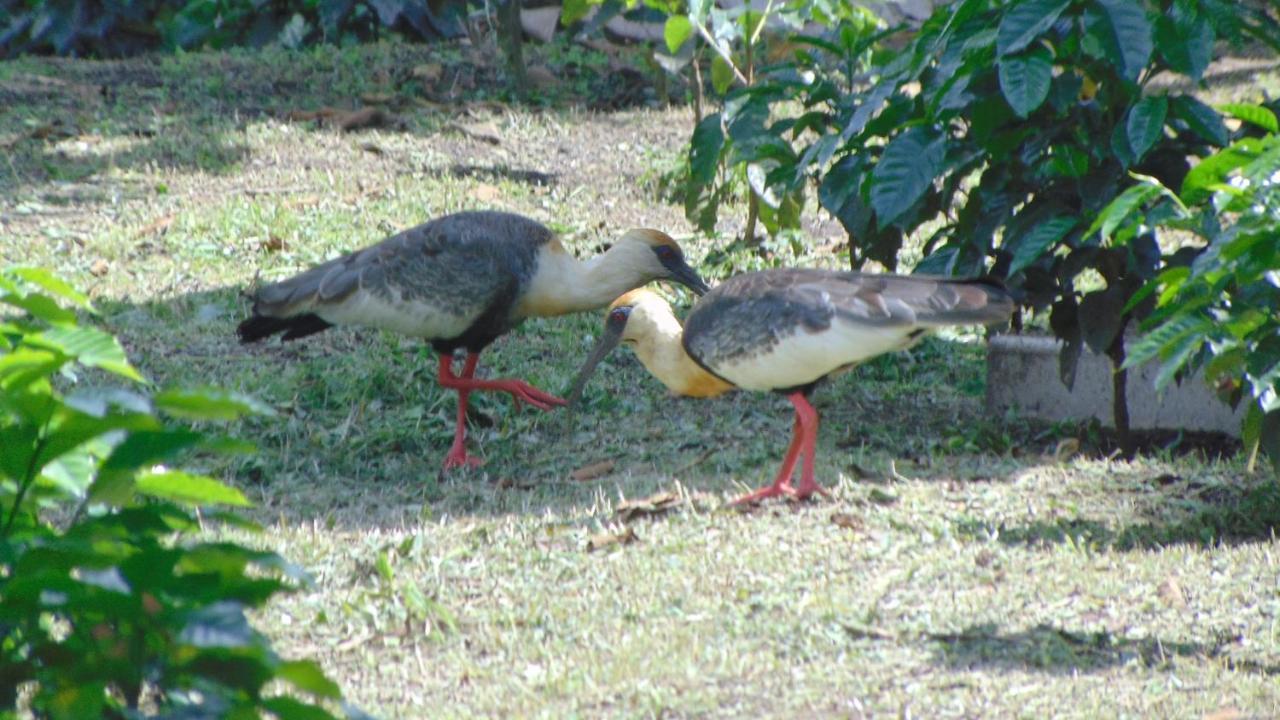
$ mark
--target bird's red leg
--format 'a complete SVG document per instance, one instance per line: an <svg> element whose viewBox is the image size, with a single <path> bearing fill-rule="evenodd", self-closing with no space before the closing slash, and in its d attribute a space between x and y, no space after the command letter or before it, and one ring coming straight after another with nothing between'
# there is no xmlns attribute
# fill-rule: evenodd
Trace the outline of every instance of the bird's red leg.
<svg viewBox="0 0 1280 720"><path fill-rule="evenodd" d="M522 401L542 410L550 410L554 407L565 405L566 401L542 391L523 381L507 379L491 380L476 380L472 376L479 357L478 353L470 353L467 358L463 377L459 378L452 377L451 373L447 383L443 373L440 380L442 385L459 389L500 391L510 393L518 403Z"/></svg>
<svg viewBox="0 0 1280 720"><path fill-rule="evenodd" d="M479 356L473 353L468 355L461 378L454 376L452 369L453 358L451 354L441 354L438 377L442 387L457 389L458 398L457 419L453 443L444 461L444 470L459 467L475 467L483 464L483 459L467 455L465 443L466 433L466 417L470 388L465 385L465 381L472 379Z"/></svg>
<svg viewBox="0 0 1280 720"><path fill-rule="evenodd" d="M794 491L794 496L801 500L808 498L816 492L829 498L831 494L816 483L815 472L816 441L819 422L817 413L802 393L794 393L788 397L795 407L800 431L803 437L802 448L803 459L800 485Z"/></svg>
<svg viewBox="0 0 1280 720"><path fill-rule="evenodd" d="M750 504L775 496L794 493L790 480L798 457L801 450L803 437L801 420L798 412L793 425L793 432L791 441L778 474L775 479L774 483L742 496L733 501L732 505Z"/></svg>

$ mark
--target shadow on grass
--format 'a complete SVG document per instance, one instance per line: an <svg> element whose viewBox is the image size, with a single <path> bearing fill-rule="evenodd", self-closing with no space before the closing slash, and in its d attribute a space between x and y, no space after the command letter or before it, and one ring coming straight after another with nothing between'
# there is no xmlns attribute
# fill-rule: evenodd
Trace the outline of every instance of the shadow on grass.
<svg viewBox="0 0 1280 720"><path fill-rule="evenodd" d="M384 130L435 133L444 114L466 112L471 104L512 101L496 59L452 41L429 44L377 43L347 47L321 46L301 51L273 49L159 55L112 61L28 58L0 63L0 146L8 157L0 166L0 193L56 181L82 181L109 169L190 169L213 173L229 173L245 158L248 150L234 139L250 121L263 117L289 118L292 113L377 107L385 110ZM597 105L588 84L563 82L539 100L564 106ZM542 185L553 179L543 173L459 166L452 172L509 177L520 182ZM61 140L72 139L88 156L68 152ZM557 50L549 47L538 50L555 63ZM592 73L608 77L607 64Z"/></svg>
<svg viewBox="0 0 1280 720"><path fill-rule="evenodd" d="M967 669L990 668L1009 670L1036 670L1058 673L1088 672L1137 662L1147 667L1162 667L1175 658L1215 658L1221 656L1227 646L1234 642L1234 638L1225 638L1213 645L1190 642L1163 641L1158 638L1130 638L1103 631L1087 633L1073 632L1045 624L1020 632L1002 632L998 626L987 623L972 626L958 633L931 633L923 636L936 644L941 661L954 668ZM1280 675L1280 666L1244 660L1229 660L1230 667L1271 676Z"/></svg>
<svg viewBox="0 0 1280 720"><path fill-rule="evenodd" d="M1166 496L1160 505L1167 514L1175 504L1184 506L1177 516L1134 523L1115 529L1100 521L1080 518L1062 518L1010 525L995 525L981 520L963 520L956 523L957 532L963 536L995 538L1002 544L1041 547L1066 543L1084 547L1099 547L1120 550L1149 549L1181 544L1208 546L1218 544L1232 545L1273 540L1280 528L1280 484L1271 479L1242 488L1224 487L1193 501Z"/></svg>
<svg viewBox="0 0 1280 720"><path fill-rule="evenodd" d="M473 178L481 178L489 180L500 180L504 179L521 184L544 187L555 184L558 179L558 174L529 170L515 169L502 166L483 166L468 164L455 164L450 167L448 172L453 176L460 179Z"/></svg>

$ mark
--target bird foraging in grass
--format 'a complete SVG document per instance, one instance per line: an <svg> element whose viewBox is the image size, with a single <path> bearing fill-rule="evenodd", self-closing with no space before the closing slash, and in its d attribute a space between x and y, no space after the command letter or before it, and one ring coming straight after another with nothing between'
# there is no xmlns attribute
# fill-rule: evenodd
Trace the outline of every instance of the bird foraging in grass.
<svg viewBox="0 0 1280 720"><path fill-rule="evenodd" d="M477 210L444 216L390 237L374 245L324 263L292 277L255 290L252 315L236 328L241 343L251 343L279 333L285 341L305 337L336 325L355 325L384 329L429 341L439 355L438 381L459 394L454 441L444 461L445 469L482 463L465 451L465 421L469 392L481 390L501 391L544 411L565 402L520 380L475 378L480 352L526 317L551 316L599 308L625 292L660 278L679 282L700 295L708 287L687 263L678 244L664 233L649 229L632 229L604 253L583 262L571 256L549 229L529 218L510 213ZM453 353L460 348L467 352L460 374L455 374Z"/></svg>
<svg viewBox="0 0 1280 720"><path fill-rule="evenodd" d="M682 327L664 298L644 289L628 292L613 302L607 313L604 331L569 392L569 403L576 402L598 363L619 343L631 344L645 368L677 395L709 398L736 388L784 393L796 409L792 437L775 482L737 499L734 503L749 503L785 494L802 500L816 493L828 494L816 481L814 466L819 417L807 398L821 380L878 355L910 347L930 331L942 326L1003 323L1009 320L1015 303L996 281L896 275L882 275L812 269L777 269L734 276L699 298ZM800 485L791 485L794 467L802 457Z"/></svg>

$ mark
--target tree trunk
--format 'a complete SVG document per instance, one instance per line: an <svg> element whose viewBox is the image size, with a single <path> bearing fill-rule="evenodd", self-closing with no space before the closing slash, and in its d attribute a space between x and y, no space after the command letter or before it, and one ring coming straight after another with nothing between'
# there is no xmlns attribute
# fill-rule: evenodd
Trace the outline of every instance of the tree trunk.
<svg viewBox="0 0 1280 720"><path fill-rule="evenodd" d="M1127 369L1123 369L1126 353L1124 335L1129 318L1126 314L1122 319L1120 328L1107 352L1113 367L1113 419L1121 452L1121 457L1127 460L1132 458L1136 450L1130 428L1129 410L1127 404Z"/></svg>
<svg viewBox="0 0 1280 720"><path fill-rule="evenodd" d="M746 224L744 231L744 242L749 246L755 245L755 235L759 211L758 206L758 199L754 191L748 186L748 214Z"/></svg>
<svg viewBox="0 0 1280 720"><path fill-rule="evenodd" d="M695 125L699 124L703 118L703 106L704 96L703 79L700 67L701 56L700 52L695 52L694 56L691 63L694 77L694 101Z"/></svg>
<svg viewBox="0 0 1280 720"><path fill-rule="evenodd" d="M498 27L498 37L506 59L509 81L513 90L518 97L526 97L528 88L527 75L522 52L523 32L520 20L521 0L500 0L497 13Z"/></svg>

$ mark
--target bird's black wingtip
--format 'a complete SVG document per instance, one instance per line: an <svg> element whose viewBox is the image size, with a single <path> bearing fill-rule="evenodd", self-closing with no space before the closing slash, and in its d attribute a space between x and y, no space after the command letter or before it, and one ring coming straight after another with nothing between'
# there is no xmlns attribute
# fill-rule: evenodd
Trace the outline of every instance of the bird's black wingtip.
<svg viewBox="0 0 1280 720"><path fill-rule="evenodd" d="M281 318L270 317L256 314L243 321L237 326L236 333L241 344L249 344L282 332L282 339L286 341L296 339L320 332L332 326L316 315L308 313L303 315Z"/></svg>

